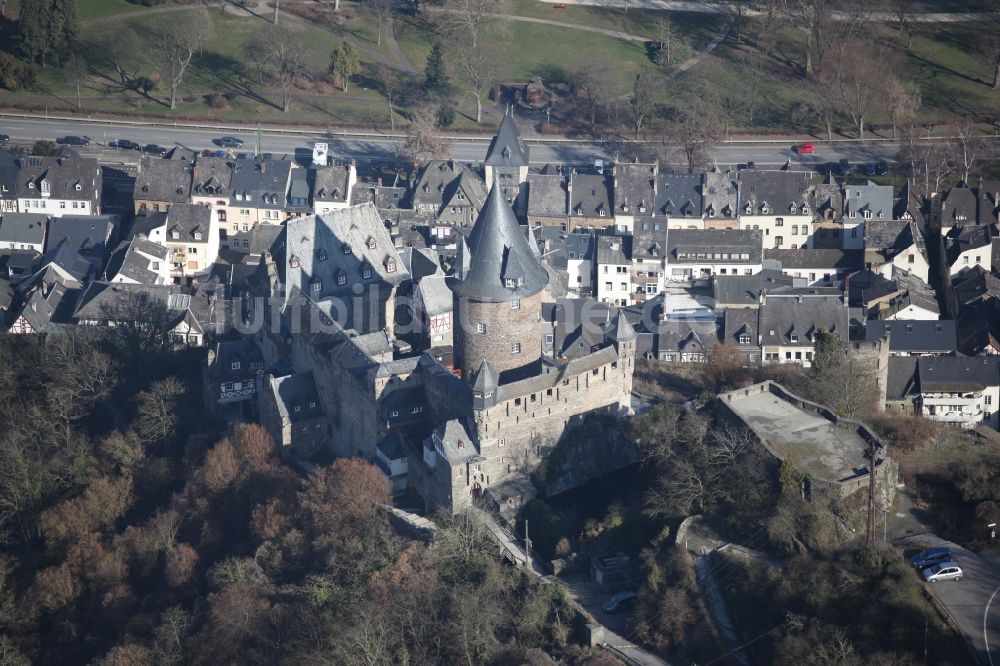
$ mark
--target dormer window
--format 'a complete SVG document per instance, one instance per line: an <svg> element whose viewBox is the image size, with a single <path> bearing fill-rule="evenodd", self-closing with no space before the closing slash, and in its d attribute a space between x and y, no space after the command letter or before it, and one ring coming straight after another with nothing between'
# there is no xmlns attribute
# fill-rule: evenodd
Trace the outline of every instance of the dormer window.
<svg viewBox="0 0 1000 666"><path fill-rule="evenodd" d="M789 206L789 212L792 214L796 213L795 212L795 205L794 203L790 203Z"/></svg>
<svg viewBox="0 0 1000 666"><path fill-rule="evenodd" d="M82 187L80 183L76 183L74 187L75 190L77 191L81 191L82 189Z"/></svg>
<svg viewBox="0 0 1000 666"><path fill-rule="evenodd" d="M343 254L346 255L351 255L352 253L352 249L350 245L346 243L343 246Z"/></svg>
<svg viewBox="0 0 1000 666"><path fill-rule="evenodd" d="M394 259L389 259L386 263L386 272L392 273L396 271L396 263Z"/></svg>
<svg viewBox="0 0 1000 666"><path fill-rule="evenodd" d="M202 240L202 236L201 232L197 231L195 231L193 235L195 240L198 241Z"/></svg>
<svg viewBox="0 0 1000 666"><path fill-rule="evenodd" d="M516 288L517 284L516 280L513 278L506 278L504 282L506 287L509 288Z"/></svg>
<svg viewBox="0 0 1000 666"><path fill-rule="evenodd" d="M810 214L810 208L807 204L803 204L802 209L802 214Z"/></svg>
<svg viewBox="0 0 1000 666"><path fill-rule="evenodd" d="M368 249L372 250L377 249L378 245L376 240L372 237L368 237L367 243Z"/></svg>
<svg viewBox="0 0 1000 666"><path fill-rule="evenodd" d="M322 288L322 281L318 279L314 279L311 284L311 290L314 292L320 292Z"/></svg>
<svg viewBox="0 0 1000 666"><path fill-rule="evenodd" d="M790 341L794 343L798 343L798 335L795 333L791 333L790 336Z"/></svg>
<svg viewBox="0 0 1000 666"><path fill-rule="evenodd" d="M300 412L301 410L301 406L299 405L295 405L294 407L294 411L296 412Z"/></svg>
<svg viewBox="0 0 1000 666"><path fill-rule="evenodd" d="M239 361L233 361L231 364L231 370L235 371L240 370L241 364Z"/></svg>
<svg viewBox="0 0 1000 666"><path fill-rule="evenodd" d="M35 189L35 184L33 181L29 181L28 184L27 183L29 189Z"/></svg>
<svg viewBox="0 0 1000 666"><path fill-rule="evenodd" d="M748 202L745 207L745 213L750 214L752 213L752 204Z"/></svg>
<svg viewBox="0 0 1000 666"><path fill-rule="evenodd" d="M179 232L175 230L171 232L171 238L175 240L178 240L179 238Z"/></svg>
<svg viewBox="0 0 1000 666"><path fill-rule="evenodd" d="M344 286L347 282L347 278L346 274L342 272L338 272L336 279L338 286Z"/></svg>
<svg viewBox="0 0 1000 666"><path fill-rule="evenodd" d="M751 336L745 333L739 336L739 343L745 345L751 344Z"/></svg>
<svg viewBox="0 0 1000 666"><path fill-rule="evenodd" d="M372 270L370 267L366 266L362 269L361 273L363 279L370 279L372 276Z"/></svg>
<svg viewBox="0 0 1000 666"><path fill-rule="evenodd" d="M299 268L300 264L300 261L298 257L293 255L289 260L289 266L292 268Z"/></svg>
<svg viewBox="0 0 1000 666"><path fill-rule="evenodd" d="M328 257L327 252L325 249L319 249L317 253L317 259L320 261L326 261Z"/></svg>

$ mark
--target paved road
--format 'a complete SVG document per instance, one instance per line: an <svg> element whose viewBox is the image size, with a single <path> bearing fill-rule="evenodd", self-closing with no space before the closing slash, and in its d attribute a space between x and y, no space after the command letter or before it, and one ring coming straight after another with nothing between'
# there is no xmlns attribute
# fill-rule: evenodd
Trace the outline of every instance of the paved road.
<svg viewBox="0 0 1000 666"><path fill-rule="evenodd" d="M929 585L930 591L948 610L962 629L982 664L1000 666L1000 561L981 556L955 544L928 533L905 538L900 543L914 551L933 546L949 546L964 570L963 580L956 582L942 582Z"/></svg>
<svg viewBox="0 0 1000 666"><path fill-rule="evenodd" d="M123 127L112 124L84 123L13 118L0 118L0 133L9 134L14 142L29 143L39 139L52 139L69 134L82 135L102 145L121 136L143 144L156 143L166 147L180 146L198 150L214 146L211 141L222 134L234 133L245 140L250 151L255 141L255 131L238 132L202 130L183 127ZM797 168L813 167L844 158L854 163L894 159L900 147L893 143L818 145L814 155L796 155L790 150L793 140L781 144L721 145L711 152L720 167L754 161L758 167L773 168L784 165L788 161ZM324 138L318 129L314 135L293 136L263 133L263 151L278 154L311 154L312 144L319 140L330 142L332 151L338 158L392 159L396 154L400 138ZM532 164L587 164L596 159L610 160L615 157L611 148L598 143L534 143L530 138ZM465 162L483 161L489 143L487 139L458 141L452 144L452 157Z"/></svg>
<svg viewBox="0 0 1000 666"><path fill-rule="evenodd" d="M540 0L549 4L567 4L593 6L612 9L643 9L699 13L730 14L734 12L732 4L717 2L704 2L697 0ZM991 12L932 13L920 12L909 14L909 21L919 23L952 23L976 21L993 18L995 14ZM894 12L869 12L867 16L869 21L892 22L899 20ZM842 12L832 12L834 20L853 20L852 15ZM745 16L757 16L766 13L757 9L745 9Z"/></svg>

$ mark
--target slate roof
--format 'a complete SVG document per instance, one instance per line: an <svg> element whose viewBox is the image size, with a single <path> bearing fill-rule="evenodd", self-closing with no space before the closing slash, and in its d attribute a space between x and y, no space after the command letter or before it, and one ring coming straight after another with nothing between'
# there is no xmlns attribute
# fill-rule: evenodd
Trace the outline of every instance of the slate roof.
<svg viewBox="0 0 1000 666"><path fill-rule="evenodd" d="M116 229L112 216L102 215L100 216L63 216L59 218L54 218L49 222L46 246L47 251L54 249L63 244L79 253L85 257L102 263L105 256L109 251L107 244Z"/></svg>
<svg viewBox="0 0 1000 666"><path fill-rule="evenodd" d="M809 187L816 183L815 172L772 170L773 171L752 169L739 171L739 213L744 214L748 202L752 210L751 215L772 214L778 216L785 214L805 215L811 213L808 200ZM766 203L771 213L764 213L763 208Z"/></svg>
<svg viewBox="0 0 1000 666"><path fill-rule="evenodd" d="M963 228L957 236L950 237L945 240L948 265L954 265L963 252L985 247L984 254L992 254L990 226L983 226L971 226Z"/></svg>
<svg viewBox="0 0 1000 666"><path fill-rule="evenodd" d="M486 187L482 180L464 165L452 160L431 160L423 169L413 191L411 204L414 208L431 207L437 210L446 205L453 205L453 200L460 189L466 195L468 203L478 210L481 209L487 195Z"/></svg>
<svg viewBox="0 0 1000 666"><path fill-rule="evenodd" d="M402 207L407 197L407 188L403 185L388 186L370 182L357 182L351 190L351 205L354 206L366 203L372 203L379 209L394 209Z"/></svg>
<svg viewBox="0 0 1000 666"><path fill-rule="evenodd" d="M731 305L751 305L755 307L759 304L761 291L772 290L791 286L793 282L792 278L779 271L770 269L765 269L753 275L723 276L713 276L713 295L717 303Z"/></svg>
<svg viewBox="0 0 1000 666"><path fill-rule="evenodd" d="M956 352L957 346L956 324L954 320L929 321L917 320L894 320L896 321L867 322L865 338L868 343L880 340L888 332L890 341L890 352L931 353L947 354Z"/></svg>
<svg viewBox="0 0 1000 666"><path fill-rule="evenodd" d="M484 164L493 167L520 167L529 165L529 148L522 140L512 114L508 111L502 120L499 127L488 148Z"/></svg>
<svg viewBox="0 0 1000 666"><path fill-rule="evenodd" d="M306 213L311 212L309 174L306 169L292 169L291 173L287 199L286 211L297 213Z"/></svg>
<svg viewBox="0 0 1000 666"><path fill-rule="evenodd" d="M347 203L350 170L349 166L328 166L317 168L312 170L313 177L312 182L312 196L313 202Z"/></svg>
<svg viewBox="0 0 1000 666"><path fill-rule="evenodd" d="M447 284L446 279L443 273L423 277L419 282L417 287L423 304L424 313L431 316L453 311L453 295Z"/></svg>
<svg viewBox="0 0 1000 666"><path fill-rule="evenodd" d="M151 241L137 237L126 243L121 265L114 271L113 276L122 275L143 284L157 284L163 279L161 274L151 269L150 265L152 261L166 262L168 254L167 248ZM110 265L108 274L111 274Z"/></svg>
<svg viewBox="0 0 1000 666"><path fill-rule="evenodd" d="M574 172L569 176L570 200L570 210L572 215L579 215L585 217L612 217L613 213L611 208L608 184L605 176L596 174L583 174ZM604 215L599 214L604 210Z"/></svg>
<svg viewBox="0 0 1000 666"><path fill-rule="evenodd" d="M864 250L818 249L800 248L795 250L783 249L770 249L764 250L764 259L780 262L783 269L818 269L831 268L844 271L853 271L864 267Z"/></svg>
<svg viewBox="0 0 1000 666"><path fill-rule="evenodd" d="M245 336L235 340L218 342L215 348L214 360L208 367L208 374L211 379L218 382L235 381L255 373L255 369L250 364L259 364L263 368L264 358L253 337ZM238 369L234 370L232 366L235 361L240 364Z"/></svg>
<svg viewBox="0 0 1000 666"><path fill-rule="evenodd" d="M925 356L919 358L917 363L920 393L959 393L980 391L987 387L1000 386L1000 363L996 356L970 357L962 356Z"/></svg>
<svg viewBox="0 0 1000 666"><path fill-rule="evenodd" d="M755 308L736 308L730 307L723 310L723 326L722 339L724 343L739 344L739 338L741 334L751 335L751 346L756 346L758 342L758 329L759 311Z"/></svg>
<svg viewBox="0 0 1000 666"><path fill-rule="evenodd" d="M190 162L173 159L163 159L155 157L142 157L135 183L135 198L140 199L145 199L170 203L187 203L190 196L193 170Z"/></svg>
<svg viewBox="0 0 1000 666"><path fill-rule="evenodd" d="M286 275L285 284L289 293L296 289L316 300L351 294L354 286L360 284L379 284L396 286L410 277L400 260L386 228L374 205L369 203L331 211L321 216L311 216L290 220L286 226L286 246L282 269ZM365 277L367 269L371 271L370 277Z"/></svg>
<svg viewBox="0 0 1000 666"><path fill-rule="evenodd" d="M964 268L951 278L951 285L959 305L965 305L986 299L1000 299L1000 279L984 269L979 265Z"/></svg>
<svg viewBox="0 0 1000 666"><path fill-rule="evenodd" d="M301 373L297 373L280 378L272 376L269 379L269 388L274 398L278 411L282 418L294 423L323 416L324 412L312 371Z"/></svg>
<svg viewBox="0 0 1000 666"><path fill-rule="evenodd" d="M197 204L174 204L166 214L166 222L167 226L165 240L169 243L208 243L211 230L211 217L213 212L210 207ZM195 234L201 234L198 239ZM177 238L173 237L176 232Z"/></svg>
<svg viewBox="0 0 1000 666"><path fill-rule="evenodd" d="M122 299L131 294L144 294L147 299L159 301L166 305L171 294L176 294L180 292L180 287L172 284L162 285L112 283L96 280L86 286L77 304L73 317L78 320L103 320L107 318L107 308L113 308Z"/></svg>
<svg viewBox="0 0 1000 666"><path fill-rule="evenodd" d="M228 198L231 184L233 177L235 160L215 157L198 157L194 165L192 177L192 196Z"/></svg>
<svg viewBox="0 0 1000 666"><path fill-rule="evenodd" d="M614 214L647 215L652 214L655 199L657 172L656 164L622 163L616 163L613 170L613 178Z"/></svg>
<svg viewBox="0 0 1000 666"><path fill-rule="evenodd" d="M631 264L633 236L613 236L597 235L596 260L598 264L625 265Z"/></svg>
<svg viewBox="0 0 1000 666"><path fill-rule="evenodd" d="M20 170L15 156L9 151L0 146L0 200L6 199L7 200L15 199L17 195Z"/></svg>
<svg viewBox="0 0 1000 666"><path fill-rule="evenodd" d="M846 342L849 338L849 321L848 308L843 304L841 296L825 295L782 296L769 294L760 307L760 330L762 338L762 345L771 345L808 344L810 338L818 332L821 328L836 335ZM799 343L791 343L791 337L794 333L798 337Z"/></svg>
<svg viewBox="0 0 1000 666"><path fill-rule="evenodd" d="M737 171L723 171L714 169L704 174L703 201L703 210L706 218L735 218L737 214L739 192Z"/></svg>
<svg viewBox="0 0 1000 666"><path fill-rule="evenodd" d="M659 352L690 353L708 353L719 343L718 326L715 321L681 320L668 320L659 325L658 332L657 346Z"/></svg>
<svg viewBox="0 0 1000 666"><path fill-rule="evenodd" d="M695 173L691 174L681 173L660 173L657 177L657 189L653 211L653 215L662 215L674 218L701 218L704 212L705 202L703 197L705 174ZM719 198L717 190L712 196L712 200L717 202ZM718 217L721 213L723 206L713 210Z"/></svg>
<svg viewBox="0 0 1000 666"><path fill-rule="evenodd" d="M893 187L878 185L868 180L865 185L854 185L850 184L845 186L844 207L844 216L850 219L865 219L867 213L871 213L871 220L881 220L890 219L894 216L893 193Z"/></svg>
<svg viewBox="0 0 1000 666"><path fill-rule="evenodd" d="M41 198L42 180L47 181L49 189L49 200L83 200L91 202L95 207L99 203L101 190L101 170L97 159L77 157L44 157L31 156L18 159L20 174L17 193L20 198Z"/></svg>
<svg viewBox="0 0 1000 666"><path fill-rule="evenodd" d="M704 263L708 261L725 261L731 263L761 264L763 238L761 230L705 229L670 229L667 233L667 253L669 264L694 263ZM679 258L681 253L693 253L707 255L702 258Z"/></svg>
<svg viewBox="0 0 1000 666"><path fill-rule="evenodd" d="M434 432L431 438L424 445L430 444L439 449L449 464L454 465L463 463L479 456L478 446L463 421L458 419L452 419L440 425Z"/></svg>
<svg viewBox="0 0 1000 666"><path fill-rule="evenodd" d="M844 210L844 194L836 180L829 182L816 183L810 187L808 194L808 202L815 220L840 221Z"/></svg>
<svg viewBox="0 0 1000 666"><path fill-rule="evenodd" d="M27 213L4 213L0 219L0 244L28 244L43 245L45 238L48 218L45 214Z"/></svg>
<svg viewBox="0 0 1000 666"><path fill-rule="evenodd" d="M646 218L635 222L633 229L632 255L633 259L644 259L661 260L665 255L667 244L667 222L655 219Z"/></svg>
<svg viewBox="0 0 1000 666"><path fill-rule="evenodd" d="M18 315L24 317L35 333L49 332L53 330L72 323L71 318L74 307L80 295L80 289L57 280L40 282L32 291Z"/></svg>
<svg viewBox="0 0 1000 666"><path fill-rule="evenodd" d="M236 160L230 185L230 205L269 210L284 210L288 204L286 198L290 183L292 164L287 160Z"/></svg>
<svg viewBox="0 0 1000 666"><path fill-rule="evenodd" d="M458 278L449 278L449 285L456 295L477 301L492 302L501 302L524 298L539 292L548 284L548 274L532 250L511 209L498 187L493 187L467 240L467 246L470 254L469 269ZM513 279L515 286L508 286Z"/></svg>
<svg viewBox="0 0 1000 666"><path fill-rule="evenodd" d="M528 216L544 216L563 217L568 214L567 191L567 179L563 175L529 174L527 179L529 196L527 212Z"/></svg>
<svg viewBox="0 0 1000 666"><path fill-rule="evenodd" d="M978 203L976 193L963 182L943 192L941 198L941 223L948 226L957 225L972 225L979 224Z"/></svg>
<svg viewBox="0 0 1000 666"><path fill-rule="evenodd" d="M891 356L888 360L888 374L886 390L886 401L898 401L910 399L917 393L917 365L919 356Z"/></svg>

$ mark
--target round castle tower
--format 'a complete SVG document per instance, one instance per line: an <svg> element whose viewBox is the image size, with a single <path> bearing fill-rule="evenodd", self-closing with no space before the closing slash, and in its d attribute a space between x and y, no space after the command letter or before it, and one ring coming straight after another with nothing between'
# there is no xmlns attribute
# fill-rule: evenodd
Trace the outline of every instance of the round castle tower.
<svg viewBox="0 0 1000 666"><path fill-rule="evenodd" d="M453 277L448 279L448 284L454 295L456 363L467 382L485 361L499 374L528 368L538 364L542 351L540 323L541 315L541 292L548 283L548 273L542 265L537 244L527 238L499 187L494 185L467 240L460 243Z"/></svg>

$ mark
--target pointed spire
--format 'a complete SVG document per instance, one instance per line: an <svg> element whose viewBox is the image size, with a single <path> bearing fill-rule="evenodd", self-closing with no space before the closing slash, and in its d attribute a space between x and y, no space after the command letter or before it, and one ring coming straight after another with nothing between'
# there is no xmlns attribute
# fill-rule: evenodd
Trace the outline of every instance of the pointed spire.
<svg viewBox="0 0 1000 666"><path fill-rule="evenodd" d="M469 272L471 264L471 255L465 237L459 234L460 238L458 244L456 260L454 267L454 276L460 280L464 280Z"/></svg>
<svg viewBox="0 0 1000 666"><path fill-rule="evenodd" d="M632 341L637 337L634 329L619 309L611 326L607 333L608 338L616 342Z"/></svg>
<svg viewBox="0 0 1000 666"><path fill-rule="evenodd" d="M471 386L475 392L484 393L496 389L499 382L499 375L487 361L483 360L478 368L471 378Z"/></svg>
<svg viewBox="0 0 1000 666"><path fill-rule="evenodd" d="M504 198L500 187L495 185L490 191L485 204L467 240L468 244L469 267L462 277L454 276L448 285L460 296L483 302L501 302L528 297L540 291L548 284L548 274L535 254L532 250L524 233L520 227L509 204Z"/></svg>
<svg viewBox="0 0 1000 666"><path fill-rule="evenodd" d="M491 143L484 161L485 166L503 166L520 167L529 165L529 149L522 139L509 106Z"/></svg>

